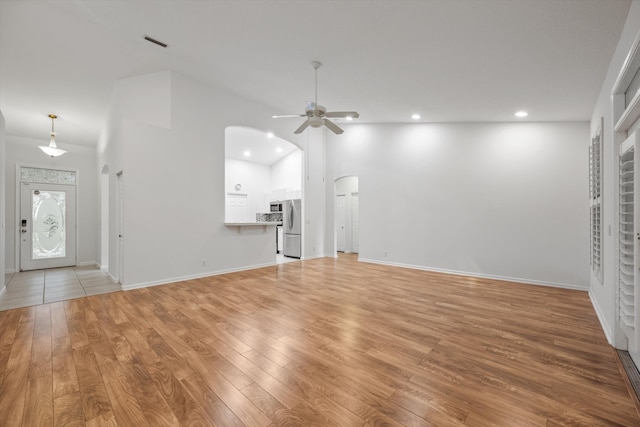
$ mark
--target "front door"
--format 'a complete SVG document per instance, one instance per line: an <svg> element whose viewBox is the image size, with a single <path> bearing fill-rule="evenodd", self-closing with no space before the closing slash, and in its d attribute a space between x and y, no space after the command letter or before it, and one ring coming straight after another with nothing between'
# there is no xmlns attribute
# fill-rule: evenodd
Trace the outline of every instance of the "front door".
<svg viewBox="0 0 640 427"><path fill-rule="evenodd" d="M21 214L19 226L20 238L20 271L70 266L76 266L76 208L75 186L70 185L33 183L21 182Z"/></svg>

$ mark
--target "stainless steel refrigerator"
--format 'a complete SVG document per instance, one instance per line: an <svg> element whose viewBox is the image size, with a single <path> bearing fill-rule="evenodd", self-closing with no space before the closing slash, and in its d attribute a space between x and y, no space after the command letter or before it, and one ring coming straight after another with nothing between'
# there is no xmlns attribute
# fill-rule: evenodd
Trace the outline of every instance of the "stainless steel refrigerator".
<svg viewBox="0 0 640 427"><path fill-rule="evenodd" d="M294 200L286 200L283 207L284 248L284 256L288 257L299 258L301 257L301 201L299 198Z"/></svg>

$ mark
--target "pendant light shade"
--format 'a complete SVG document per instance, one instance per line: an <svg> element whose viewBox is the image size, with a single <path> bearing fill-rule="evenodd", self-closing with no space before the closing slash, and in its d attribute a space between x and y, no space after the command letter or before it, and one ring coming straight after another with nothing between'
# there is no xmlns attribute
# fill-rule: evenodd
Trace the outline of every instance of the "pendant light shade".
<svg viewBox="0 0 640 427"><path fill-rule="evenodd" d="M58 148L55 140L54 121L57 117L57 116L53 114L49 114L48 117L52 119L52 124L50 136L50 141L48 146L39 146L40 149L46 154L51 157L56 157L66 153L66 150L61 150L63 149Z"/></svg>

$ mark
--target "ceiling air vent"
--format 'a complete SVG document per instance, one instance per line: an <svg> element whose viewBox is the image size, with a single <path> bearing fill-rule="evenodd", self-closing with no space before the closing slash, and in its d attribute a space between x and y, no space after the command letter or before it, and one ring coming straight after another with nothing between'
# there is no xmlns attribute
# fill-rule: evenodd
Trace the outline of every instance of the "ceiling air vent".
<svg viewBox="0 0 640 427"><path fill-rule="evenodd" d="M168 45L158 40L157 40L145 35L144 38L146 40L150 42L160 46L167 49Z"/></svg>

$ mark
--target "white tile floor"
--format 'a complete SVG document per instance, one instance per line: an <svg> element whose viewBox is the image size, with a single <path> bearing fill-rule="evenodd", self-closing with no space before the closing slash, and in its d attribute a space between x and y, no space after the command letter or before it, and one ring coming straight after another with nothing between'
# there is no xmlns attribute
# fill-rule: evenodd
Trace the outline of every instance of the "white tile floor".
<svg viewBox="0 0 640 427"><path fill-rule="evenodd" d="M106 273L94 267L70 267L13 273L5 276L6 289L0 296L0 311L14 308L23 307L93 295L117 291L121 290L121 286Z"/></svg>

